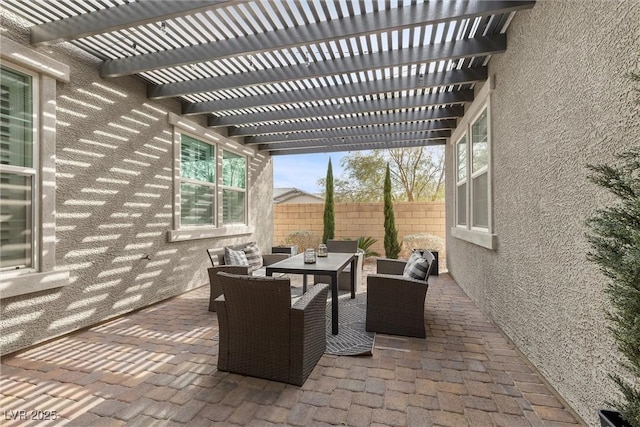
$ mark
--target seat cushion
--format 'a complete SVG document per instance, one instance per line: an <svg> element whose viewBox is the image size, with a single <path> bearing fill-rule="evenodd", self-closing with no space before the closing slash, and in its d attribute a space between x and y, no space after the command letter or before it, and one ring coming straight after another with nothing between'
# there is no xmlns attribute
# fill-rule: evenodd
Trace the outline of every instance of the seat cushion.
<svg viewBox="0 0 640 427"><path fill-rule="evenodd" d="M248 269L252 272L259 269L263 266L263 258L260 250L256 243L251 243L246 246L243 250L245 254L248 261L250 268Z"/></svg>
<svg viewBox="0 0 640 427"><path fill-rule="evenodd" d="M418 251L412 253L406 264L403 272L403 276L409 278L420 280L426 280L427 275L429 268L429 261L422 257Z"/></svg>
<svg viewBox="0 0 640 427"><path fill-rule="evenodd" d="M236 250L229 247L225 247L225 252L224 257L226 265L231 265L250 266L246 255L243 250Z"/></svg>

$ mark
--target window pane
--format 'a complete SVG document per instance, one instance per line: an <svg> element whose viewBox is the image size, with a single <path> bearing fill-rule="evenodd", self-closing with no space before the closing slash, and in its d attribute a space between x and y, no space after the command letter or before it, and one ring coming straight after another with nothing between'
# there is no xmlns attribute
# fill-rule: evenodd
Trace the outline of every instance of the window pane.
<svg viewBox="0 0 640 427"><path fill-rule="evenodd" d="M215 179L215 169L214 146L190 137L186 135L182 135L181 140L181 176L183 177L200 181L213 183Z"/></svg>
<svg viewBox="0 0 640 427"><path fill-rule="evenodd" d="M27 167L32 167L33 139L32 96L32 78L1 66L0 71L0 164Z"/></svg>
<svg viewBox="0 0 640 427"><path fill-rule="evenodd" d="M487 109L485 108L479 117L471 126L472 140L472 169L473 173L488 165L488 143L487 120Z"/></svg>
<svg viewBox="0 0 640 427"><path fill-rule="evenodd" d="M473 179L473 193L472 197L473 203L473 227L483 227L488 228L489 223L488 218L489 209L488 200L488 173L485 172Z"/></svg>
<svg viewBox="0 0 640 427"><path fill-rule="evenodd" d="M457 180L460 181L466 179L466 164L467 160L466 145L467 145L466 134L460 141L457 145Z"/></svg>
<svg viewBox="0 0 640 427"><path fill-rule="evenodd" d="M223 168L222 173L224 186L239 188L245 188L246 166L246 158L228 151L223 151Z"/></svg>
<svg viewBox="0 0 640 427"><path fill-rule="evenodd" d="M214 188L210 186L204 186L182 183L181 186L181 225L214 225Z"/></svg>
<svg viewBox="0 0 640 427"><path fill-rule="evenodd" d="M225 224L234 223L245 223L245 193L240 191L225 189L223 191L223 221Z"/></svg>
<svg viewBox="0 0 640 427"><path fill-rule="evenodd" d="M32 178L8 173L0 173L0 244L1 248L0 255L0 269L13 268L23 268L32 266L32 217Z"/></svg>
<svg viewBox="0 0 640 427"><path fill-rule="evenodd" d="M467 186L466 183L457 187L457 225L466 225L466 200L467 202L466 193L466 188Z"/></svg>

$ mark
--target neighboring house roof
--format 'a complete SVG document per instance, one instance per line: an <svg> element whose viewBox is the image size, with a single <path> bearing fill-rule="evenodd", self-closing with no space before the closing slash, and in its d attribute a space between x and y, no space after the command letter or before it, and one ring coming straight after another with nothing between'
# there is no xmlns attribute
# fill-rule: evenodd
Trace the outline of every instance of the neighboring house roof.
<svg viewBox="0 0 640 427"><path fill-rule="evenodd" d="M302 198L306 198L305 203L313 202L314 199L318 203L324 202L324 198L320 196L310 193L304 191L296 188L273 188L273 200L275 204L287 202L291 203L295 201L292 199Z"/></svg>

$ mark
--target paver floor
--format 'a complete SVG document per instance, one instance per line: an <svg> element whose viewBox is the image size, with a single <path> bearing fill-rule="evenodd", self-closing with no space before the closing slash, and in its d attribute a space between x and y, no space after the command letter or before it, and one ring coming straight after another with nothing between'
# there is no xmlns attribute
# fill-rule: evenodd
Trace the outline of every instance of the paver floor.
<svg viewBox="0 0 640 427"><path fill-rule="evenodd" d="M427 339L421 339L377 334L373 356L355 357L324 355L304 385L300 387L216 371L218 330L216 313L207 312L209 292L207 286L117 319L4 358L0 375L0 413L2 425L137 426L281 425L418 426L576 426L582 423L499 331L481 312L447 274L431 278L426 305Z"/></svg>

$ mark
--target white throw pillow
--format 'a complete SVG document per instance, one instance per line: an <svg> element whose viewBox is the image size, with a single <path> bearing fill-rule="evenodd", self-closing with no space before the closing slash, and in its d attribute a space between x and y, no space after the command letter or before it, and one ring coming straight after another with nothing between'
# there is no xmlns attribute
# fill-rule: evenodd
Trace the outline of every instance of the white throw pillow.
<svg viewBox="0 0 640 427"><path fill-rule="evenodd" d="M249 263L246 255L243 250L235 250L229 247L225 247L225 254L224 256L226 265L249 266Z"/></svg>
<svg viewBox="0 0 640 427"><path fill-rule="evenodd" d="M429 267L429 261L422 257L419 252L415 251L411 255L405 266L403 273L403 277L411 278L419 280L426 280L427 275Z"/></svg>

